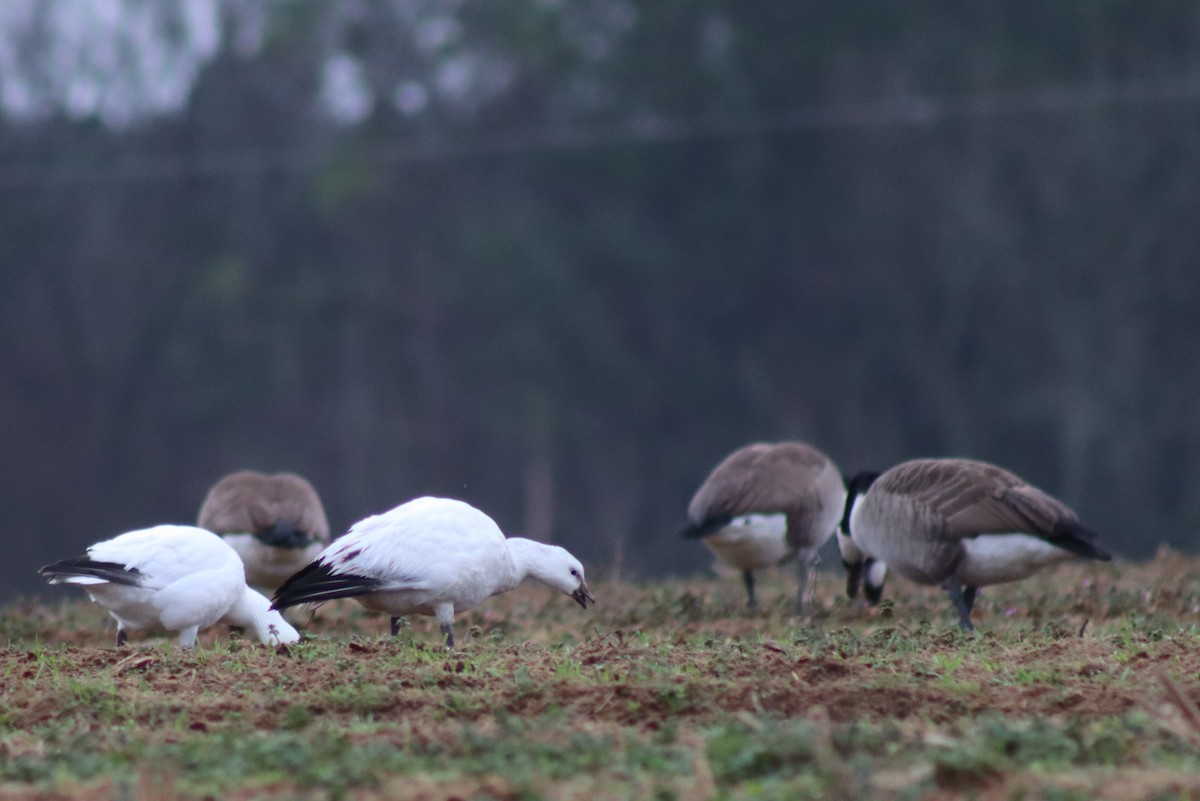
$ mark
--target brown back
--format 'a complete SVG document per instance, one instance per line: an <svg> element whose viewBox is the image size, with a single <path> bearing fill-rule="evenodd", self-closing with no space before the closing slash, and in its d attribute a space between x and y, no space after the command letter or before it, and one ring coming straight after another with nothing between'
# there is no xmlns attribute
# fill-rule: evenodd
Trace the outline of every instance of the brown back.
<svg viewBox="0 0 1200 801"><path fill-rule="evenodd" d="M219 534L240 533L258 534L270 528L279 519L323 542L329 542L329 527L323 507L313 486L301 476L291 473L264 474L252 471L240 471L225 476L211 488L199 512L198 526Z"/></svg>
<svg viewBox="0 0 1200 801"><path fill-rule="evenodd" d="M841 490L841 477L831 460L816 448L801 442L754 443L733 452L717 465L695 494L689 506L688 515L693 523L700 524L711 519L749 514L786 514L789 519L789 529L800 529L822 510L830 494Z"/></svg>
<svg viewBox="0 0 1200 801"><path fill-rule="evenodd" d="M991 464L967 459L921 459L903 463L885 472L868 490L869 494L885 493L902 498L944 522L944 535L953 540L980 534L1015 532L1050 535L1058 521L1078 522L1075 513L1063 503L1029 484L1010 472Z"/></svg>

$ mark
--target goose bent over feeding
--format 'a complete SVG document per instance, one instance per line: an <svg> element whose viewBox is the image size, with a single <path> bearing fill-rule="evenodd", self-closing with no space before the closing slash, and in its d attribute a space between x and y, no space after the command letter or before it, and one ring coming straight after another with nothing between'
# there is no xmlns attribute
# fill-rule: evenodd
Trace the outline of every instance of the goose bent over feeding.
<svg viewBox="0 0 1200 801"><path fill-rule="evenodd" d="M159 628L179 633L179 645L184 648L194 647L198 632L220 622L251 629L266 644L293 643L299 639L299 633L277 612L270 609L268 599L246 585L244 568L238 554L215 534L192 526L162 525L129 532L91 546L84 556L47 565L38 570L53 584L81 585L95 602L106 608L118 624L116 645L124 645L129 630Z"/></svg>
<svg viewBox="0 0 1200 801"><path fill-rule="evenodd" d="M337 598L354 598L365 608L390 614L392 635L398 633L399 617L411 614L435 615L450 649L455 645L452 627L454 613L470 609L492 596L509 591L530 577L564 592L586 609L594 600L589 591L581 563L563 548L520 538L506 538L491 517L461 501L424 496L357 523L302 570L285 582L271 600L275 610L303 604L316 605Z"/></svg>
<svg viewBox="0 0 1200 801"><path fill-rule="evenodd" d="M1083 526L1071 508L1002 468L983 462L965 459L920 459L901 464L882 473L860 473L851 480L839 540L844 561L854 565L869 556L882 560L897 573L917 583L940 586L947 591L958 612L961 629L971 630L970 614L978 587L1022 579L1042 568L1075 557L1107 561L1112 557L1096 544L1096 533Z"/></svg>
<svg viewBox="0 0 1200 801"><path fill-rule="evenodd" d="M688 511L689 524L680 531L685 538L701 540L719 560L741 571L751 610L757 607L753 571L798 558L800 581L797 609L803 608L805 589L812 584L816 553L835 532L847 496L843 478L828 456L803 442L755 443L736 450L719 463L693 496Z"/></svg>
<svg viewBox="0 0 1200 801"><path fill-rule="evenodd" d="M329 526L320 500L313 486L301 476L291 473L266 474L252 471L239 471L225 476L210 489L200 509L197 525L221 536L239 555L245 565L247 583L265 592L272 592L289 577L309 563L329 543Z"/></svg>

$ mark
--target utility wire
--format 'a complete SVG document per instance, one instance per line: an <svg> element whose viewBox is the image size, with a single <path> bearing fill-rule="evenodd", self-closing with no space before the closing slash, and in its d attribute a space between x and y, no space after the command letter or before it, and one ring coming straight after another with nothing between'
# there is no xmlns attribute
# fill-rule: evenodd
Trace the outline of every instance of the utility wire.
<svg viewBox="0 0 1200 801"><path fill-rule="evenodd" d="M334 151L312 147L288 147L129 156L107 165L75 161L0 164L0 191L86 184L133 183L209 177L235 177L319 169L333 162L363 166L388 166L500 156L529 155L635 145L655 145L824 131L933 126L951 121L1074 114L1133 107L1200 103L1199 77L1167 83L1135 82L1093 87L1053 86L1013 92L980 93L956 97L901 96L878 101L838 103L727 118L693 118L646 117L603 128L551 127L461 136L439 136L436 141L418 141L415 137L391 139L364 145L349 157L341 146Z"/></svg>

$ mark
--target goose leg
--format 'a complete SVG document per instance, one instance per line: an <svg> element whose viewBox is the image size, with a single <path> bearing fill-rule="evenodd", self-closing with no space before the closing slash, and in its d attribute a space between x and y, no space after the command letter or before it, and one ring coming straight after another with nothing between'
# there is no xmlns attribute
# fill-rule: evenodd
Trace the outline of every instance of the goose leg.
<svg viewBox="0 0 1200 801"><path fill-rule="evenodd" d="M756 611L758 607L755 591L755 581L751 570L743 570L743 580L748 596L748 606L751 611Z"/></svg>
<svg viewBox="0 0 1200 801"><path fill-rule="evenodd" d="M439 605L435 608L436 617L439 622L441 632L446 636L446 645L449 650L453 650L455 646L455 641L452 628L452 624L454 609L452 604L447 603Z"/></svg>
<svg viewBox="0 0 1200 801"><path fill-rule="evenodd" d="M179 645L182 649L189 650L195 647L199 628L198 626L191 626L180 630Z"/></svg>
<svg viewBox="0 0 1200 801"><path fill-rule="evenodd" d="M391 636L395 637L399 635L401 617L391 617L390 622Z"/></svg>
<svg viewBox="0 0 1200 801"><path fill-rule="evenodd" d="M124 628L119 627L116 636L116 645L118 648L123 646L126 644L128 637L127 633Z"/></svg>
<svg viewBox="0 0 1200 801"><path fill-rule="evenodd" d="M796 606L796 614L801 616L806 608L811 610L815 604L815 595L816 567L818 559L815 557L810 560L798 560L798 573L799 583Z"/></svg>
<svg viewBox="0 0 1200 801"><path fill-rule="evenodd" d="M963 588L963 597L968 614L973 610L973 606L975 601L978 588L973 586L968 586Z"/></svg>
<svg viewBox="0 0 1200 801"><path fill-rule="evenodd" d="M968 588L970 601L966 597L959 576L955 573L942 582L941 586L948 594L959 614L959 621L960 627L964 632L973 631L974 627L970 621L970 613L975 594L975 588Z"/></svg>

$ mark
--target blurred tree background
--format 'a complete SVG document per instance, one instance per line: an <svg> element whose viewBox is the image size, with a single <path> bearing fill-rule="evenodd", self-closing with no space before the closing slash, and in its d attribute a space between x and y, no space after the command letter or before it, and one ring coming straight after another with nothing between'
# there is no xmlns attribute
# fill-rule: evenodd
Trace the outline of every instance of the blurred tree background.
<svg viewBox="0 0 1200 801"><path fill-rule="evenodd" d="M0 522L6 535L5 593L37 591L36 567L131 527L193 520L207 487L230 469L298 470L318 486L336 529L422 493L460 497L490 512L507 532L562 542L594 567L640 575L703 568L708 552L674 538L692 491L725 453L752 440L808 439L850 471L931 455L965 455L999 462L1072 503L1122 556L1145 557L1160 543L1197 550L1200 501L1200 4L1167 0L976 1L948 4L599 0L492 3L469 0L177 0L7 0L0 10Z"/></svg>

